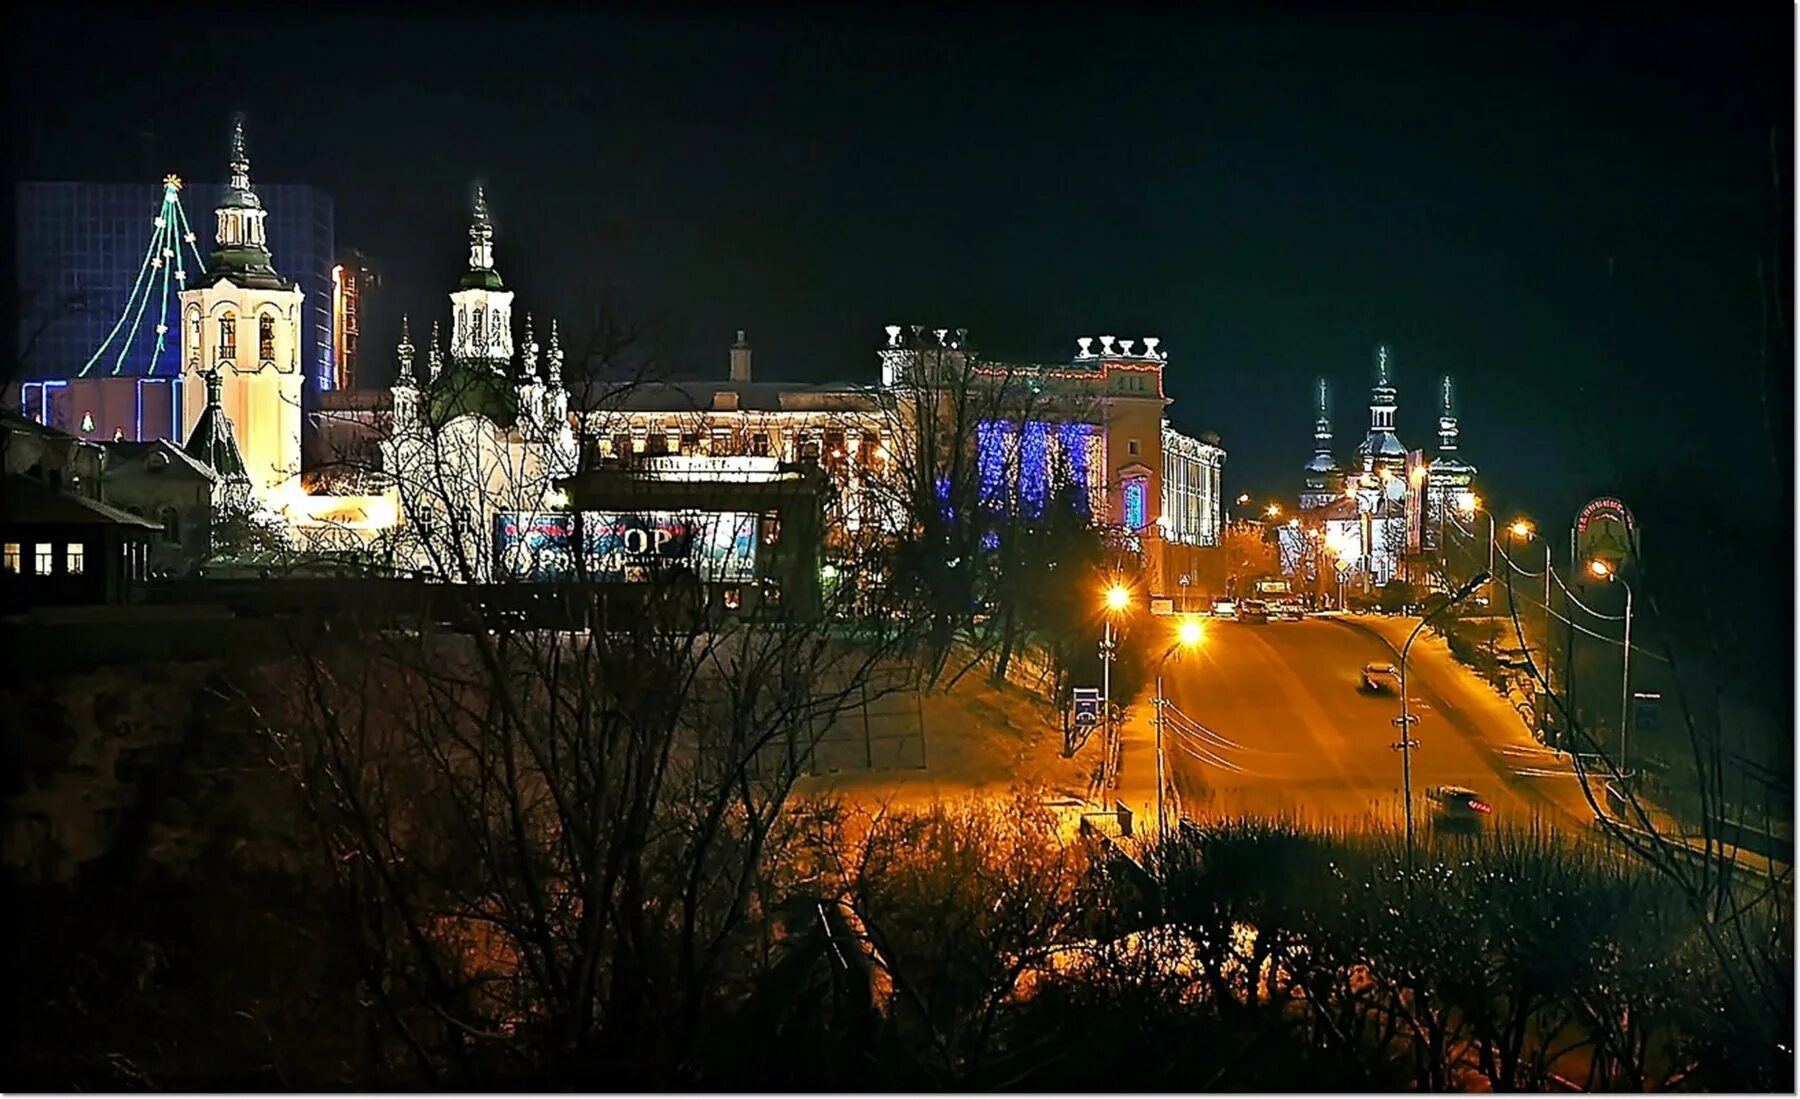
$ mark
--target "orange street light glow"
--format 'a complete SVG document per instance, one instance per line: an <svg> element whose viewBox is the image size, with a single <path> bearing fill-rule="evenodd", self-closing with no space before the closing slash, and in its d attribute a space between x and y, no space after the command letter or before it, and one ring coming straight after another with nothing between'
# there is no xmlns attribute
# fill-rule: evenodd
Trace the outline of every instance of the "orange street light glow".
<svg viewBox="0 0 1800 1099"><path fill-rule="evenodd" d="M1534 533L1534 527L1527 521L1520 519L1511 523L1508 529L1515 537L1529 539Z"/></svg>
<svg viewBox="0 0 1800 1099"><path fill-rule="evenodd" d="M1279 505L1275 503L1270 503L1266 509L1266 513L1270 518L1278 517L1281 513L1281 509Z"/></svg>
<svg viewBox="0 0 1800 1099"><path fill-rule="evenodd" d="M1589 569L1594 576L1601 578L1607 578L1612 574L1613 570L1607 563L1598 559L1596 559L1590 562Z"/></svg>
<svg viewBox="0 0 1800 1099"><path fill-rule="evenodd" d="M1201 643L1204 639L1204 628L1197 618L1189 617L1183 619L1178 626L1177 639L1182 646L1191 648Z"/></svg>
<svg viewBox="0 0 1800 1099"><path fill-rule="evenodd" d="M1108 589L1105 595L1105 602L1108 610L1119 611L1125 609L1130 603L1130 591L1123 586L1115 584Z"/></svg>

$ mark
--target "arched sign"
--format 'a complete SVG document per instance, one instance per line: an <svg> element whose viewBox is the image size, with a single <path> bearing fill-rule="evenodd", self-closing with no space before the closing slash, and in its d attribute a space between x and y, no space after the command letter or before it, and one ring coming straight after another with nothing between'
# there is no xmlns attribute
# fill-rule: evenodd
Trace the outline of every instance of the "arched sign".
<svg viewBox="0 0 1800 1099"><path fill-rule="evenodd" d="M1637 546L1637 531L1633 517L1622 501L1612 497L1599 497L1592 500L1579 511L1572 534L1572 554L1578 563L1601 560L1616 568L1635 553Z"/></svg>

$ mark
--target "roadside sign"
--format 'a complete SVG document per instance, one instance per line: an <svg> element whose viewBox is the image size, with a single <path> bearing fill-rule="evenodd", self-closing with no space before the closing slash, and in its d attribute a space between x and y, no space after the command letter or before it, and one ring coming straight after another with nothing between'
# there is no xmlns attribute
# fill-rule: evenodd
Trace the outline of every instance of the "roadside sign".
<svg viewBox="0 0 1800 1099"><path fill-rule="evenodd" d="M1150 611L1153 616L1169 616L1175 613L1173 598L1162 597L1164 598L1152 598L1150 604Z"/></svg>
<svg viewBox="0 0 1800 1099"><path fill-rule="evenodd" d="M1098 688L1074 688L1073 693L1073 720L1075 725L1085 727L1097 725L1101 718L1102 702Z"/></svg>
<svg viewBox="0 0 1800 1099"><path fill-rule="evenodd" d="M1640 732L1657 732L1660 727L1661 694L1652 692L1634 692L1634 703L1633 722L1636 730Z"/></svg>
<svg viewBox="0 0 1800 1099"><path fill-rule="evenodd" d="M1577 561L1586 562L1597 559L1602 560L1616 569L1624 563L1636 547L1638 534L1633 516L1623 502L1613 497L1598 497L1588 503L1578 513L1572 536L1572 553Z"/></svg>

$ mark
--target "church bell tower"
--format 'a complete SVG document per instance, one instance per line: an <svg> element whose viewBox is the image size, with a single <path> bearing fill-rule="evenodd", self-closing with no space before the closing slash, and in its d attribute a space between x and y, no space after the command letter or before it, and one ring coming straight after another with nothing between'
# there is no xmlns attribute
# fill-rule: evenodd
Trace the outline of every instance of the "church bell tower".
<svg viewBox="0 0 1800 1099"><path fill-rule="evenodd" d="M251 184L242 113L233 116L229 182L216 210L215 247L202 277L181 294L184 436L192 436L203 411L215 403L234 430L251 494L260 501L300 473L303 375L299 330L303 292L276 273L266 241L266 211ZM216 400L208 400L208 373L217 371Z"/></svg>

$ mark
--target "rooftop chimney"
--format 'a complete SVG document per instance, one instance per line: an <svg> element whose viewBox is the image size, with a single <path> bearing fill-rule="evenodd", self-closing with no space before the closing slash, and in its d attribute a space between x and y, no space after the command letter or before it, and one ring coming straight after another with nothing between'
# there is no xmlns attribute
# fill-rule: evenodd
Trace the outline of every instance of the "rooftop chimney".
<svg viewBox="0 0 1800 1099"><path fill-rule="evenodd" d="M737 383L749 383L751 379L751 349L747 342L745 330L738 330L735 341L730 347L730 380Z"/></svg>

